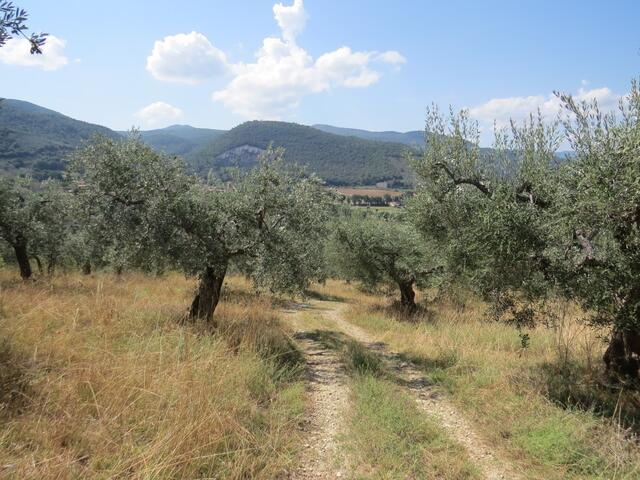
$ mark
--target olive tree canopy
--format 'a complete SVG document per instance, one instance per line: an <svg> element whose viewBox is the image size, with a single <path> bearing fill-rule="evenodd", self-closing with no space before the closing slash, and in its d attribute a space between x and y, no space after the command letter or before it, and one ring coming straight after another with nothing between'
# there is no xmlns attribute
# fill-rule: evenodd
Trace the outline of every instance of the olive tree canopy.
<svg viewBox="0 0 640 480"><path fill-rule="evenodd" d="M563 128L556 122L547 125L538 115L522 125L512 124L510 129L497 132L496 149L489 151L479 149L477 128L464 112L443 116L434 108L428 114L429 146L422 157L414 161L419 180L418 193L411 207L413 220L426 237L439 243L448 274L464 281L493 302L496 313L522 326L532 326L537 319L546 316L545 300L559 295L579 301L592 322L611 327L612 332L605 359L610 370L637 378L640 365L640 190L639 177L640 165L640 95L636 82L617 115L600 113L596 103L578 102L566 95L559 96L564 108ZM555 153L564 135L575 152L566 159Z"/></svg>
<svg viewBox="0 0 640 480"><path fill-rule="evenodd" d="M436 270L434 257L427 245L413 226L395 219L386 219L379 217L354 214L348 218L337 223L330 248L332 260L345 278L361 281L365 286L374 287L381 284L391 285L399 289L400 297L400 304L410 312L416 309L414 286L422 287Z"/></svg>
<svg viewBox="0 0 640 480"><path fill-rule="evenodd" d="M144 269L156 264L180 268L188 275L199 276L200 284L190 310L190 317L210 320L218 302L225 275L232 266L249 276L259 285L278 291L291 292L305 288L309 281L322 275L322 242L324 238L327 198L318 179L297 169L284 166L282 150L268 149L257 168L245 173L237 173L230 183L207 182L187 174L181 161L155 152L134 135L125 141L116 141L104 138L97 139L75 156L71 171L88 216L87 223L95 222L94 229L109 243L113 261Z"/></svg>

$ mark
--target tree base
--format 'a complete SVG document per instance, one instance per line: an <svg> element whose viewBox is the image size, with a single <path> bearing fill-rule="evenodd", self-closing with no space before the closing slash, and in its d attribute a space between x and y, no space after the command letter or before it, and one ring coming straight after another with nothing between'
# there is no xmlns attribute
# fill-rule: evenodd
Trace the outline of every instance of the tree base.
<svg viewBox="0 0 640 480"><path fill-rule="evenodd" d="M640 367L640 332L636 330L614 330L608 346L603 357L608 373L615 376L636 380L639 379Z"/></svg>

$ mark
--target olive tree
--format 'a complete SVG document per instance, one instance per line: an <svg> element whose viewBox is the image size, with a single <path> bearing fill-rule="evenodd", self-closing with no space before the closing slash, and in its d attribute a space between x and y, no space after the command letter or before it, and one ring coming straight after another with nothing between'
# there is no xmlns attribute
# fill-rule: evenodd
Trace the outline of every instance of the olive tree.
<svg viewBox="0 0 640 480"><path fill-rule="evenodd" d="M563 178L561 202L558 214L558 222L566 239L571 239L567 244L566 257L569 264L569 274L564 282L587 311L593 313L590 318L593 323L610 327L612 333L604 358L609 370L637 378L640 367L640 93L637 82L633 82L629 96L621 103L618 115L601 113L596 102L579 102L566 95L561 97L569 115L565 122L565 130L575 156L567 165L566 174Z"/></svg>
<svg viewBox="0 0 640 480"><path fill-rule="evenodd" d="M30 188L26 181L6 178L0 178L0 237L12 247L19 267L21 277L26 280L30 278L32 273L29 250L30 244L35 234L35 220L40 201L35 192Z"/></svg>
<svg viewBox="0 0 640 480"><path fill-rule="evenodd" d="M484 151L479 148L476 128L465 112L449 115L448 120L435 109L430 110L426 125L431 133L429 147L421 158L414 162L419 179L418 193L411 207L412 217L424 235L439 242L449 275L463 280L493 302L495 312L521 326L531 326L539 319L549 320L544 307L546 299L562 296L580 302L592 322L610 327L612 336L604 358L611 372L637 377L640 364L640 289L639 220L640 189L638 183L640 95L636 83L618 115L600 113L596 103L578 102L566 95L560 96L565 115L562 131L556 122L546 125L540 117L531 117L528 122L497 133L496 150ZM575 153L570 158L561 160L556 153L562 134L569 140Z"/></svg>
<svg viewBox="0 0 640 480"><path fill-rule="evenodd" d="M393 219L386 219L379 217L355 215L337 223L330 248L332 260L337 266L341 274L346 278L361 281L365 286L372 287L382 284L397 287L400 294L400 305L410 312L416 311L414 286L422 287L436 270L434 257L427 245L412 225Z"/></svg>
<svg viewBox="0 0 640 480"><path fill-rule="evenodd" d="M519 326L532 324L533 304L545 299L553 284L550 277L553 267L547 254L552 243L553 223L550 213L557 190L557 162L555 151L559 142L556 124L546 126L540 117L532 117L523 125L512 125L510 130L499 132L494 150L480 149L477 126L464 111L446 117L433 107L427 116L428 146L421 158L413 162L419 179L419 189L410 209L414 222L427 237L437 242L446 266L445 271L450 280L464 283L494 302L497 314L506 315ZM518 294L523 301L516 301L514 293Z"/></svg>
<svg viewBox="0 0 640 480"><path fill-rule="evenodd" d="M50 273L65 254L68 229L70 194L64 190L58 182L50 181L40 184L31 182L27 179L18 179L0 178L0 237L13 248L22 279L29 279L32 274L30 259L35 259L41 272L44 270L42 259L46 261L47 268Z"/></svg>
<svg viewBox="0 0 640 480"><path fill-rule="evenodd" d="M76 155L72 163L71 172L78 193L86 206L87 222L95 222L95 229L111 247L111 261L143 268L159 264L180 268L187 274L199 277L199 284L189 312L190 317L211 320L219 299L226 274L233 267L249 276L259 285L286 292L303 289L310 280L322 274L322 242L325 230L326 208L326 195L318 179L299 170L285 167L282 150L268 150L255 170L236 174L230 183L207 182L187 174L181 161L155 152L134 135L123 142L103 138L97 139Z"/></svg>

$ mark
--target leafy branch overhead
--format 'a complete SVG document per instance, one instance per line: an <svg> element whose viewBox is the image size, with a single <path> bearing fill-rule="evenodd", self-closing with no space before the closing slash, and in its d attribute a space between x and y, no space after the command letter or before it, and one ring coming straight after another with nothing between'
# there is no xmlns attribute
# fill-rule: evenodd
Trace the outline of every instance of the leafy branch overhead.
<svg viewBox="0 0 640 480"><path fill-rule="evenodd" d="M28 30L26 23L28 19L28 13L24 10L14 5L12 1L0 0L0 47L4 46L7 41L17 36L23 37L29 41L31 46L30 51L31 54L42 54L42 47L46 41L47 33L26 33Z"/></svg>

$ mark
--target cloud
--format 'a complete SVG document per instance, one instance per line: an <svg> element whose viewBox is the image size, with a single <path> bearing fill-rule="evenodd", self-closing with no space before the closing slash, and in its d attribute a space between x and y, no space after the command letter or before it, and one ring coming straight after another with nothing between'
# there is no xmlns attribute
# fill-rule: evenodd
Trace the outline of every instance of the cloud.
<svg viewBox="0 0 640 480"><path fill-rule="evenodd" d="M387 51L378 55L377 58L382 61L391 64L396 65L400 65L406 63L406 59L403 55L396 51Z"/></svg>
<svg viewBox="0 0 640 480"><path fill-rule="evenodd" d="M374 61L397 65L407 61L399 52L391 51L382 53L353 51L347 46L320 55L316 60L296 42L296 38L303 30L308 16L304 8L303 0L294 0L293 6L285 6L280 3L273 5L274 16L282 32L282 36L265 38L254 63L234 65L235 76L224 89L214 92L213 99L222 103L234 112L248 118L279 119L298 106L305 96L328 91L336 87L363 88L378 82L382 74L371 66Z"/></svg>
<svg viewBox="0 0 640 480"><path fill-rule="evenodd" d="M31 44L27 39L21 38L14 38L9 40L0 50L0 62L10 65L32 67L40 68L46 71L51 71L56 70L65 66L70 62L66 56L64 50L66 46L66 41L50 34L42 48L42 54L30 54Z"/></svg>
<svg viewBox="0 0 640 480"><path fill-rule="evenodd" d="M144 125L149 127L170 124L183 117L183 112L182 110L165 102L159 101L150 104L136 112L135 116L142 121Z"/></svg>
<svg viewBox="0 0 640 480"><path fill-rule="evenodd" d="M352 51L348 45L320 55L315 59L303 48L297 44L297 37L304 29L308 16L302 0L294 0L292 5L274 4L273 9L274 17L281 31L281 36L265 38L253 62L231 64L224 53L217 49L201 34L194 32L188 35L179 34L157 42L147 61L147 68L157 79L193 83L206 79L212 79L224 73L232 75L226 86L214 92L212 96L213 100L221 103L234 112L247 118L278 119L295 109L305 96L325 92L337 87L354 88L365 88L379 81L382 74L377 68L383 68L385 64L398 68L407 61L398 51Z"/></svg>
<svg viewBox="0 0 640 480"><path fill-rule="evenodd" d="M535 114L539 109L544 118L552 119L561 112L561 103L554 93L544 95L522 96L499 98L495 98L469 109L470 116L486 126L493 125L494 120L498 127L508 126L510 119L521 121L527 118L531 112ZM575 100L588 101L596 100L602 111L612 111L617 107L623 95L617 94L607 87L591 89L585 89L588 83L583 80L582 85L574 95Z"/></svg>
<svg viewBox="0 0 640 480"><path fill-rule="evenodd" d="M225 53L211 44L209 40L202 34L195 31L187 34L182 33L164 38L155 42L152 52L147 58L146 69L156 78L163 81L195 84L208 79L226 74L230 67Z"/></svg>
<svg viewBox="0 0 640 480"><path fill-rule="evenodd" d="M297 35L303 31L307 20L308 16L304 8L303 0L295 0L292 6L286 6L281 3L277 3L273 7L274 16L282 32L284 40L293 41Z"/></svg>

